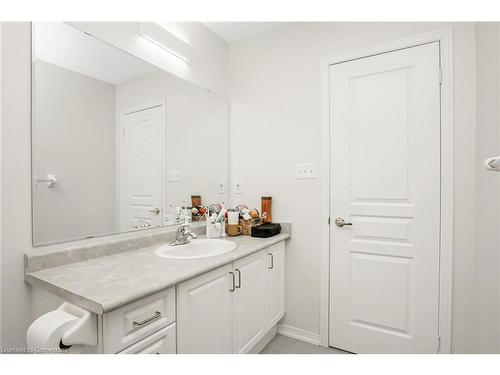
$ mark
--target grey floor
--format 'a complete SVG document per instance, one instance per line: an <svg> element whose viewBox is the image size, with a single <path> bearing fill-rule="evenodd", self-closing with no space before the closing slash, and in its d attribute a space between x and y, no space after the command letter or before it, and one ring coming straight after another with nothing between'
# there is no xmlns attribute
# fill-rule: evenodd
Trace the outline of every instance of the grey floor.
<svg viewBox="0 0 500 375"><path fill-rule="evenodd" d="M261 352L261 354L351 354L349 353L338 349L330 348L326 348L319 346L311 344L298 340L277 334Z"/></svg>

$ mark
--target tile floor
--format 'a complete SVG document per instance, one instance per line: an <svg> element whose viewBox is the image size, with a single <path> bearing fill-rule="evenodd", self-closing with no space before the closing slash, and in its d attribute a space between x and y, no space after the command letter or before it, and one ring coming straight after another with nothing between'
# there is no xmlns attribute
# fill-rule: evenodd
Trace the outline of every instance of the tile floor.
<svg viewBox="0 0 500 375"><path fill-rule="evenodd" d="M319 346L311 344L298 340L277 334L270 342L261 352L261 354L351 354L349 353L338 349L332 348L326 348Z"/></svg>

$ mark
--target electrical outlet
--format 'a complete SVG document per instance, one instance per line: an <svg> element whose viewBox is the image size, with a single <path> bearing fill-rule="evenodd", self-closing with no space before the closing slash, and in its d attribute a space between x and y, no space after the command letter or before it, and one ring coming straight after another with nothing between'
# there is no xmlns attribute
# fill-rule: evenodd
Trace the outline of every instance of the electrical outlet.
<svg viewBox="0 0 500 375"><path fill-rule="evenodd" d="M316 164L314 163L299 163L297 164L296 165L296 179L315 179L316 177Z"/></svg>
<svg viewBox="0 0 500 375"><path fill-rule="evenodd" d="M237 183L235 185L234 193L237 194L243 194L241 187L241 184Z"/></svg>
<svg viewBox="0 0 500 375"><path fill-rule="evenodd" d="M219 193L217 194L223 194L225 193L224 184L222 183L220 183L216 186L218 186L217 192Z"/></svg>
<svg viewBox="0 0 500 375"><path fill-rule="evenodd" d="M178 170L168 170L168 182L179 182L180 180L180 171Z"/></svg>

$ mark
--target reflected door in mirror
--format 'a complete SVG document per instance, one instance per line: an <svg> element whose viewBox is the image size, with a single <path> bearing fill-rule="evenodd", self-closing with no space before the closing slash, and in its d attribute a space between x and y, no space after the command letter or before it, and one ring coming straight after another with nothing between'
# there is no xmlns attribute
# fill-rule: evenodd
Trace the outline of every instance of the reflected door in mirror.
<svg viewBox="0 0 500 375"><path fill-rule="evenodd" d="M121 178L122 187L121 191L122 231L162 225L163 199L162 189L163 181L165 106L160 102L152 105L146 105L123 113L121 117L122 142L120 152L122 161Z"/></svg>

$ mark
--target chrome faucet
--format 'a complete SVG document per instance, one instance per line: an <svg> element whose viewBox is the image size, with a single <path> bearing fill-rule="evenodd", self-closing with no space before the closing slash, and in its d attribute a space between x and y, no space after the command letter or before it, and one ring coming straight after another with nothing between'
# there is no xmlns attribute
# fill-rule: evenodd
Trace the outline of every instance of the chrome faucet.
<svg viewBox="0 0 500 375"><path fill-rule="evenodd" d="M185 223L183 224L177 228L176 233L176 239L169 244L170 246L174 246L183 245L189 243L191 239L195 239L198 238L198 235L191 231L191 227L190 223Z"/></svg>

